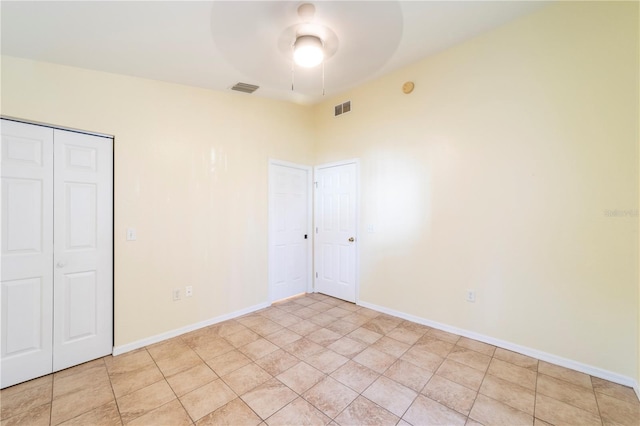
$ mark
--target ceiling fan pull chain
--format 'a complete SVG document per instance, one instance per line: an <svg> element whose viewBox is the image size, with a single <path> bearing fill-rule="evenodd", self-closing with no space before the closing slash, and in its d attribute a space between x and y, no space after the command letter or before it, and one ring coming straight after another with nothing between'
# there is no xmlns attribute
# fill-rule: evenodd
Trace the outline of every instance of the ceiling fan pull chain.
<svg viewBox="0 0 640 426"><path fill-rule="evenodd" d="M323 60L322 65L322 95L325 96L325 63Z"/></svg>
<svg viewBox="0 0 640 426"><path fill-rule="evenodd" d="M291 90L294 91L294 73L295 61L292 60L291 71Z"/></svg>

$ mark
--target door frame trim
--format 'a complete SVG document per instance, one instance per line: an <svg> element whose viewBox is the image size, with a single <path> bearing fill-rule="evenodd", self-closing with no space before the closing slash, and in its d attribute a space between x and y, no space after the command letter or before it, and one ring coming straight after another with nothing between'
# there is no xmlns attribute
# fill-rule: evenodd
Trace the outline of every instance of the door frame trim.
<svg viewBox="0 0 640 426"><path fill-rule="evenodd" d="M0 115L0 118L9 121L11 121L38 126L55 129L69 131L71 132L84 134L111 139L116 137L113 135L102 133L83 130L75 128L60 126L42 122L32 120L28 120L20 118L4 115Z"/></svg>
<svg viewBox="0 0 640 426"><path fill-rule="evenodd" d="M271 176L274 166L288 167L307 171L307 226L309 238L307 241L307 264L306 293L313 293L313 275L314 271L313 256L314 239L313 228L313 176L314 172L312 166L275 159L269 157L268 164L268 234L267 238L268 242L268 299L269 303L274 303L274 286L272 273L273 271L272 262L274 258L271 243L274 231L273 229L272 218L274 214L274 201L271 195L273 189Z"/></svg>
<svg viewBox="0 0 640 426"><path fill-rule="evenodd" d="M315 232L317 215L316 209L318 205L316 198L316 186L317 182L316 177L319 169L321 169L353 164L355 165L356 184L355 205L355 237L356 241L354 265L355 293L355 299L354 303L358 305L360 290L360 246L359 242L361 217L360 216L361 209L360 202L361 187L360 186L360 158L353 158L351 159L343 160L325 163L314 166L313 171L313 195L314 207L313 214L314 220L312 229L314 237L313 240L313 252L314 252L312 276L315 277L316 271L316 264L315 259L316 247ZM315 279L314 282L314 292L316 292L315 287Z"/></svg>

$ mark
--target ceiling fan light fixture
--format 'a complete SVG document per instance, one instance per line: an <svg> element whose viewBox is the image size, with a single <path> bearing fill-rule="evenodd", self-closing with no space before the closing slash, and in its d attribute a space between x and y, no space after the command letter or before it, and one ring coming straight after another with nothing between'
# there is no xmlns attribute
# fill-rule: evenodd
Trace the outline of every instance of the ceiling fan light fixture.
<svg viewBox="0 0 640 426"><path fill-rule="evenodd" d="M294 46L294 50L293 57L296 64L302 67L310 68L319 65L324 59L324 52L322 40L318 37L310 35L297 36Z"/></svg>

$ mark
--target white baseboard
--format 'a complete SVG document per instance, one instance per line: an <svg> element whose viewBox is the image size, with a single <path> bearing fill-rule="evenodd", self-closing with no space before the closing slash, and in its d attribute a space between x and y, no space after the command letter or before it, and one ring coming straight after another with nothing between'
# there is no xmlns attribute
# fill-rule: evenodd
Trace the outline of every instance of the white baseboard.
<svg viewBox="0 0 640 426"><path fill-rule="evenodd" d="M625 386L632 387L640 401L640 386L636 380L613 372L548 353L470 331L412 315L363 301L357 301L358 305L380 312L438 329L456 334L551 363L568 368ZM143 339L123 345L113 347L113 356L119 355L193 331L269 307L270 302L265 302L203 321Z"/></svg>
<svg viewBox="0 0 640 426"><path fill-rule="evenodd" d="M267 302L264 302L259 304L233 312L183 327L133 342L123 345L113 347L113 356L115 356L156 343L202 328L222 322L231 319L239 317L246 314L260 310L270 306L271 304Z"/></svg>
<svg viewBox="0 0 640 426"><path fill-rule="evenodd" d="M548 353L477 333L433 321L363 301L357 301L358 305L377 311L441 330L459 335L496 346L505 349L577 371L596 377L633 388L640 401L640 389L636 380L613 372Z"/></svg>

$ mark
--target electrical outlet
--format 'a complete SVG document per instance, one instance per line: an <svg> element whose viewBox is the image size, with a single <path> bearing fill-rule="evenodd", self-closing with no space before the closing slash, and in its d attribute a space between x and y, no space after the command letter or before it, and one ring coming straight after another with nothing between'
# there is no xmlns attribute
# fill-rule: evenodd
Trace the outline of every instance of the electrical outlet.
<svg viewBox="0 0 640 426"><path fill-rule="evenodd" d="M192 297L193 293L193 287L191 286L186 286L185 289L185 297Z"/></svg>
<svg viewBox="0 0 640 426"><path fill-rule="evenodd" d="M172 292L173 297L173 301L177 301L180 300L181 297L180 292L180 288L174 288Z"/></svg>
<svg viewBox="0 0 640 426"><path fill-rule="evenodd" d="M466 295L466 300L469 302L474 303L476 300L476 292L473 290L467 290Z"/></svg>

